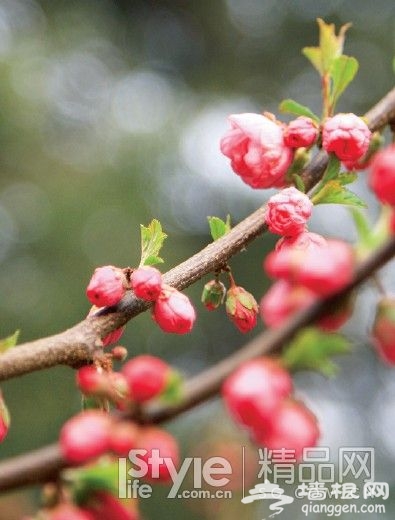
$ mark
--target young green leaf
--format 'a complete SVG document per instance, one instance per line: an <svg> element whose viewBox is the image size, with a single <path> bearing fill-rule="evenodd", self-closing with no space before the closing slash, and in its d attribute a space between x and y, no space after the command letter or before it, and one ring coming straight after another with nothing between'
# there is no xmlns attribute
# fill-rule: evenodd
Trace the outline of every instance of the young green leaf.
<svg viewBox="0 0 395 520"><path fill-rule="evenodd" d="M72 491L74 500L78 503L84 503L91 493L95 491L107 491L116 495L118 492L118 459L116 462L105 460L93 465L86 466L81 468L67 470L65 473L65 481L72 483Z"/></svg>
<svg viewBox="0 0 395 520"><path fill-rule="evenodd" d="M20 332L19 330L16 330L13 334L7 337L0 340L0 354L3 353L9 349L15 347L17 343Z"/></svg>
<svg viewBox="0 0 395 520"><path fill-rule="evenodd" d="M159 255L159 253L167 236L162 230L161 223L154 218L147 227L141 225L141 251L142 249L140 266L147 265L154 265L159 263L163 263L163 259Z"/></svg>
<svg viewBox="0 0 395 520"><path fill-rule="evenodd" d="M306 188L302 178L297 174L293 174L293 176L292 177L296 188L303 193L307 192L306 191Z"/></svg>
<svg viewBox="0 0 395 520"><path fill-rule="evenodd" d="M323 70L322 63L322 58L321 49L318 47L304 47L302 50L302 54L307 58L316 69L319 73L322 76L324 72Z"/></svg>
<svg viewBox="0 0 395 520"><path fill-rule="evenodd" d="M331 72L332 81L331 98L332 110L334 108L340 96L354 78L358 70L359 66L358 61L353 57L342 55L333 61Z"/></svg>
<svg viewBox="0 0 395 520"><path fill-rule="evenodd" d="M184 393L184 380L181 374L175 370L172 371L169 379L167 383L164 392L160 396L160 400L168 404L176 404L182 400Z"/></svg>
<svg viewBox="0 0 395 520"><path fill-rule="evenodd" d="M311 200L315 205L320 204L330 204L328 203L348 205L359 207L366 207L366 203L354 193L348 190L343 186L339 180L331 180L324 185L320 191L313 196Z"/></svg>
<svg viewBox="0 0 395 520"><path fill-rule="evenodd" d="M279 106L279 110L283 113L289 113L298 116L304 116L309 117L318 123L320 122L320 118L313 112L307 107L291 99L286 99L281 102Z"/></svg>
<svg viewBox="0 0 395 520"><path fill-rule="evenodd" d="M291 344L285 351L282 356L282 360L286 367L292 371L303 370L310 370L319 371L329 377L336 374L337 367L331 358L336 355L345 354L351 350L350 344L346 338L339 334L330 333L325 333L314 327L310 327L303 330L299 333Z"/></svg>
<svg viewBox="0 0 395 520"><path fill-rule="evenodd" d="M231 229L231 224L230 215L227 215L226 221L224 221L218 217L212 216L207 217L209 223L210 231L212 237L214 241L220 238L228 233Z"/></svg>
<svg viewBox="0 0 395 520"><path fill-rule="evenodd" d="M346 185L353 183L357 178L358 176L358 174L354 172L349 172L340 174L337 179L343 186Z"/></svg>

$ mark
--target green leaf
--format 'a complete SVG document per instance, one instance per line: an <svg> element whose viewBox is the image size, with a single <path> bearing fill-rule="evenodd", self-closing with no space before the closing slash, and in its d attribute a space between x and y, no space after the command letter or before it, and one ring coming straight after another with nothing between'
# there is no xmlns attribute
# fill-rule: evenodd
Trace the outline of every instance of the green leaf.
<svg viewBox="0 0 395 520"><path fill-rule="evenodd" d="M286 99L281 102L279 106L279 110L283 113L290 113L294 115L300 116L304 116L309 117L318 123L320 122L320 118L313 112L307 107L291 99Z"/></svg>
<svg viewBox="0 0 395 520"><path fill-rule="evenodd" d="M353 172L346 172L348 173L344 173L340 174L337 180L344 186L352 183L357 179L358 175L357 173Z"/></svg>
<svg viewBox="0 0 395 520"><path fill-rule="evenodd" d="M314 205L321 204L331 204L329 203L347 205L359 207L366 207L366 203L355 194L344 187L339 180L331 180L325 184L319 192L312 197L312 201Z"/></svg>
<svg viewBox="0 0 395 520"><path fill-rule="evenodd" d="M318 47L304 47L302 50L302 54L308 59L321 76L325 73L324 72L322 65L322 56L321 49Z"/></svg>
<svg viewBox="0 0 395 520"><path fill-rule="evenodd" d="M342 55L333 61L331 72L332 81L331 98L332 109L334 108L340 96L354 78L358 70L359 66L358 61L353 57Z"/></svg>
<svg viewBox="0 0 395 520"><path fill-rule="evenodd" d="M292 177L296 188L303 193L307 192L306 191L306 188L304 183L303 180L300 175L294 173Z"/></svg>
<svg viewBox="0 0 395 520"><path fill-rule="evenodd" d="M350 212L354 222L357 232L359 240L364 243L368 243L370 241L371 233L371 225L367 218L361 211L355 208L350 208Z"/></svg>
<svg viewBox="0 0 395 520"><path fill-rule="evenodd" d="M323 185L327 183L329 181L335 179L339 176L341 163L339 159L334 154L330 154L329 157L329 161L323 177L321 183Z"/></svg>
<svg viewBox="0 0 395 520"><path fill-rule="evenodd" d="M163 259L159 255L159 253L167 236L162 230L161 223L154 218L147 227L141 225L141 251L142 249L140 266L147 265L154 265L159 263L163 263Z"/></svg>
<svg viewBox="0 0 395 520"><path fill-rule="evenodd" d="M72 484L73 497L78 504L83 504L92 492L101 490L110 492L116 496L118 493L118 474L119 470L118 465L118 460L115 462L107 460L102 460L96 464L76 469L67 470L64 475L66 480Z"/></svg>
<svg viewBox="0 0 395 520"><path fill-rule="evenodd" d="M392 69L395 75L395 56L392 61Z"/></svg>
<svg viewBox="0 0 395 520"><path fill-rule="evenodd" d="M6 352L7 350L16 346L20 332L20 330L16 330L13 334L5 338L0 340L0 354Z"/></svg>
<svg viewBox="0 0 395 520"><path fill-rule="evenodd" d="M339 334L325 333L314 327L310 327L303 330L299 333L291 344L285 351L282 356L282 360L286 367L293 371L304 369L318 371L329 377L335 375L337 367L331 358L336 355L345 354L352 350L349 341L343 336Z"/></svg>
<svg viewBox="0 0 395 520"><path fill-rule="evenodd" d="M360 258L363 258L388 240L389 236L389 220L392 210L386 206L382 206L381 214L373 227L370 222L362 212L356 209L352 208L351 213L357 232L358 238L356 249Z"/></svg>
<svg viewBox="0 0 395 520"><path fill-rule="evenodd" d="M184 380L181 374L177 370L172 370L167 382L165 389L160 396L160 400L168 404L176 404L181 401L184 395Z"/></svg>
<svg viewBox="0 0 395 520"><path fill-rule="evenodd" d="M209 223L210 231L212 237L214 241L220 238L228 233L231 229L231 222L230 215L227 215L226 221L224 221L218 217L212 216L207 217Z"/></svg>

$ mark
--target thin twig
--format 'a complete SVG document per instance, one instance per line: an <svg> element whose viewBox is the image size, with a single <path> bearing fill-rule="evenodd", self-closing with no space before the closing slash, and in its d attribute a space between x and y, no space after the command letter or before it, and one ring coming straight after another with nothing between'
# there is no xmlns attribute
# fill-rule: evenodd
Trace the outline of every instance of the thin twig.
<svg viewBox="0 0 395 520"><path fill-rule="evenodd" d="M94 353L101 345L100 338L104 337L110 332L127 323L130 319L149 308L146 303L129 293L117 307L106 309L97 316L88 318L68 330L56 335L19 345L18 348L12 349L0 356L0 381L38 370L62 364L74 367L92 360ZM266 230L264 220L265 206L258 209L232 229L229 234L210 244L201 251L169 271L164 276L164 281L180 290L189 286L205 275L214 271ZM380 129L395 117L395 89L393 89L365 115L372 130ZM311 189L320 179L328 161L328 155L322 150L315 156L302 175L307 190Z"/></svg>
<svg viewBox="0 0 395 520"><path fill-rule="evenodd" d="M281 329L269 330L259 335L238 351L194 377L187 382L183 399L176 405L161 405L146 407L139 416L139 422L144 424L161 423L171 419L215 396L219 391L223 382L241 363L262 355L278 353L292 338L301 328L315 322L327 309L332 307L336 300L340 300L348 293L365 281L381 267L395 256L395 238L391 238L386 244L374 252L362 263L357 268L353 280L339 292L316 303L292 317ZM8 460L0 464L0 491L6 491L35 483L45 482L56 478L67 465L61 454L58 444L53 444L43 448Z"/></svg>

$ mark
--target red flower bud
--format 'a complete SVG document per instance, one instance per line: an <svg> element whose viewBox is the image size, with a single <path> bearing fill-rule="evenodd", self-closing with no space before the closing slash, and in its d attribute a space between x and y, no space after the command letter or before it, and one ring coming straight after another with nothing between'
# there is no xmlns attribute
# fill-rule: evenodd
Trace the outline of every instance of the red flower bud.
<svg viewBox="0 0 395 520"><path fill-rule="evenodd" d="M150 266L143 266L134 271L131 276L131 284L136 296L148 301L155 301L158 297L161 291L162 280L162 276L159 270Z"/></svg>
<svg viewBox="0 0 395 520"><path fill-rule="evenodd" d="M226 293L226 289L223 283L218 280L212 280L205 284L203 290L201 300L205 307L210 311L217 309L224 301Z"/></svg>
<svg viewBox="0 0 395 520"><path fill-rule="evenodd" d="M127 381L131 399L137 402L141 403L159 395L165 389L170 373L170 367L163 361L156 357L148 355L141 355L132 359L125 364L122 369L122 373Z"/></svg>
<svg viewBox="0 0 395 520"><path fill-rule="evenodd" d="M311 118L303 116L302 115L288 124L284 132L284 141L286 145L292 148L309 147L313 145L317 138L319 133L318 125Z"/></svg>
<svg viewBox="0 0 395 520"><path fill-rule="evenodd" d="M93 395L105 392L109 389L109 379L107 373L99 371L96 366L92 365L82 366L77 372L76 375L76 381L77 385L81 392L87 395Z"/></svg>
<svg viewBox="0 0 395 520"><path fill-rule="evenodd" d="M292 391L292 380L288 372L277 362L268 358L261 358L247 362L242 365L230 376L226 380L222 388L222 396L226 406L234 420L244 426L255 429L259 428L275 413L277 408L282 400L290 395Z"/></svg>
<svg viewBox="0 0 395 520"><path fill-rule="evenodd" d="M113 344L117 343L124 333L125 327L121 327L117 329L110 333L102 339L103 345L105 347L111 344Z"/></svg>
<svg viewBox="0 0 395 520"><path fill-rule="evenodd" d="M289 187L272 196L268 201L265 219L269 229L273 233L288 236L293 236L298 235L305 230L306 224L311 215L312 211L313 205L309 197L293 187Z"/></svg>
<svg viewBox="0 0 395 520"><path fill-rule="evenodd" d="M394 143L381 151L377 152L372 161L369 177L369 184L371 189L382 203L394 206L395 204L395 145Z"/></svg>
<svg viewBox="0 0 395 520"><path fill-rule="evenodd" d="M115 424L111 429L110 438L110 449L116 454L122 457L128 456L130 450L137 447L137 440L139 433L139 429L136 424L129 421L127 422L123 421Z"/></svg>
<svg viewBox="0 0 395 520"><path fill-rule="evenodd" d="M1 391L0 393L0 443L2 442L7 435L9 429L10 421L10 417L9 412L4 400Z"/></svg>
<svg viewBox="0 0 395 520"><path fill-rule="evenodd" d="M156 427L149 427L141 431L141 436L139 440L139 450L146 450L145 454L140 455L141 459L147 464L148 472L143 478L149 481L156 482L167 482L171 480L171 474L167 466L164 462L156 464L152 461L157 459L156 455L165 459L166 458L171 459L176 469L179 464L179 452L177 442L171 434L163 430ZM158 453L155 452L153 458L153 451L158 449Z"/></svg>
<svg viewBox="0 0 395 520"><path fill-rule="evenodd" d="M153 318L162 330L169 333L184 334L192 330L196 317L195 311L188 297L176 289L163 283L161 294L155 302L152 313Z"/></svg>
<svg viewBox="0 0 395 520"><path fill-rule="evenodd" d="M315 233L304 231L297 235L293 236L284 236L277 242L275 248L277 252L285 248L291 248L295 250L319 249L328 244L325 238Z"/></svg>
<svg viewBox="0 0 395 520"><path fill-rule="evenodd" d="M374 345L375 346L380 357L387 363L391 365L395 365L395 299L387 297L381 300L378 304L372 331L372 337Z"/></svg>
<svg viewBox="0 0 395 520"><path fill-rule="evenodd" d="M134 499L132 508L126 506L117 498L107 491L96 491L90 496L85 508L92 516L92 520L139 520L139 515L134 505L136 501Z"/></svg>
<svg viewBox="0 0 395 520"><path fill-rule="evenodd" d="M365 122L354 114L350 113L340 113L326 120L323 127L322 138L323 147L328 153L333 151L339 159L346 162L352 161L356 161L360 158L367 152L372 134Z"/></svg>
<svg viewBox="0 0 395 520"><path fill-rule="evenodd" d="M275 412L268 423L264 424L262 429L255 428L253 432L253 436L256 443L264 446L271 450L279 450L281 449L290 450L294 451L296 462L302 458L304 448L312 447L316 446L320 434L317 420L313 413L304 406L301 402L289 399L286 399L280 403ZM283 460L275 461L287 463L286 457Z"/></svg>
<svg viewBox="0 0 395 520"><path fill-rule="evenodd" d="M90 512L84 510L77 507L70 503L63 503L50 510L44 510L48 514L43 518L50 520L94 520L94 518Z"/></svg>
<svg viewBox="0 0 395 520"><path fill-rule="evenodd" d="M111 420L107 413L96 410L87 410L73 417L65 423L60 432L60 447L63 455L67 462L71 463L82 464L105 453L109 448L109 440L111 424Z"/></svg>
<svg viewBox="0 0 395 520"><path fill-rule="evenodd" d="M99 307L109 306L117 304L122 298L125 292L125 278L123 272L119 269L112 266L104 266L96 269L93 274L86 291L87 297L92 304Z"/></svg>
<svg viewBox="0 0 395 520"><path fill-rule="evenodd" d="M251 330L256 326L257 321L258 305L254 297L242 287L233 285L228 291L226 298L226 311L229 317L238 329L243 333L249 332Z"/></svg>

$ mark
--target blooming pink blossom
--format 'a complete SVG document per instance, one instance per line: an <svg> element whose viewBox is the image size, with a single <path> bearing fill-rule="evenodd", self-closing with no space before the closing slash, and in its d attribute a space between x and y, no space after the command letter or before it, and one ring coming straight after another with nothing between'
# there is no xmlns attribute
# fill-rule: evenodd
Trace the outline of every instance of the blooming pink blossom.
<svg viewBox="0 0 395 520"><path fill-rule="evenodd" d="M352 113L340 113L326 120L323 127L322 140L323 148L328 152L334 152L337 157L342 161L347 162L355 162L367 152L372 134L367 125L361 118Z"/></svg>
<svg viewBox="0 0 395 520"><path fill-rule="evenodd" d="M191 331L196 318L195 310L187 296L176 289L163 283L161 292L157 300L155 301L152 313L153 318L163 331L171 333L184 334Z"/></svg>
<svg viewBox="0 0 395 520"><path fill-rule="evenodd" d="M229 116L231 127L220 141L221 152L231 159L231 165L236 174L240 176L244 182L254 188L284 187L285 183L285 174L292 161L293 153L284 143L282 126L263 115L251 113L244 113Z"/></svg>
<svg viewBox="0 0 395 520"><path fill-rule="evenodd" d="M299 234L305 229L307 220L311 216L313 205L309 197L293 187L289 187L272 196L268 201L266 213L265 217L269 230L274 233L286 236L294 236Z"/></svg>
<svg viewBox="0 0 395 520"><path fill-rule="evenodd" d="M313 145L317 138L319 133L318 125L309 117L301 116L288 124L284 132L284 141L286 145L292 148L309 147Z"/></svg>

